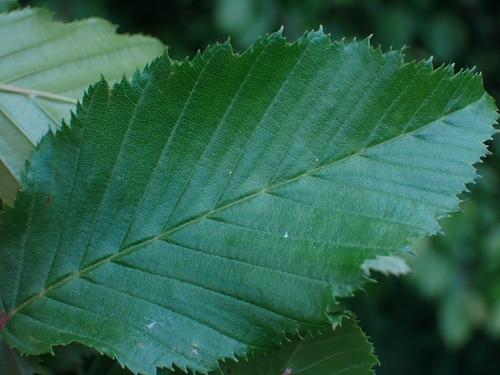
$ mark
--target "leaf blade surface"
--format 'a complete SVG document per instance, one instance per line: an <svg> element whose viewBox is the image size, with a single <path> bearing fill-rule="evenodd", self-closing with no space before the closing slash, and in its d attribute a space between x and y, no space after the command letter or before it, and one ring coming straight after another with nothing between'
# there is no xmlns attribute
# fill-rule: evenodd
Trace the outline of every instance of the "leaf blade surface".
<svg viewBox="0 0 500 375"><path fill-rule="evenodd" d="M228 43L210 48L190 62L178 64L163 56L135 78L110 87L104 80L94 86L86 96L70 126L45 137L34 155L15 208L6 208L0 229L1 251L6 260L0 267L2 307L10 316L2 332L4 338L27 354L48 351L52 345L77 341L100 349L135 371L151 374L159 367L177 366L205 372L218 368L217 360L276 348L288 333L320 329L339 318L326 312L338 296L349 296L367 280L361 267L367 259L399 253L408 245L408 238L436 233L439 229L436 219L458 208L457 194L476 176L471 165L487 152L483 142L495 132L496 108L482 87L481 77L469 71L454 74L450 67L433 70L430 62L403 64L400 52L372 50L368 42L334 43L320 31L308 33L294 44L287 44L279 32L262 38L242 55L235 55Z"/></svg>

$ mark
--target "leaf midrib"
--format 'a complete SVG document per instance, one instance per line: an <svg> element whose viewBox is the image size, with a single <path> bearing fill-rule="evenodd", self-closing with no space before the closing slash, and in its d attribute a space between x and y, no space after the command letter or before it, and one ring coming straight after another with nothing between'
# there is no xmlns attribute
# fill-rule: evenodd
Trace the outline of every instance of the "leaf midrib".
<svg viewBox="0 0 500 375"><path fill-rule="evenodd" d="M4 92L18 94L26 96L33 100L33 97L39 97L45 99L62 102L75 105L79 102L77 99L67 96L58 95L47 91L43 91L26 88L19 86L12 85L4 83L0 83L0 92Z"/></svg>

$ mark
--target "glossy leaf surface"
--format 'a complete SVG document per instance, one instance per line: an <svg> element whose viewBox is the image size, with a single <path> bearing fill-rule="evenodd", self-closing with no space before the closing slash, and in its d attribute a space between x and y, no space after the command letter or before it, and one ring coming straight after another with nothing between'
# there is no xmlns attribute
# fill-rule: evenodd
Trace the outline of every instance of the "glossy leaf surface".
<svg viewBox="0 0 500 375"><path fill-rule="evenodd" d="M146 63L164 52L165 48L159 40L139 35L115 35L115 26L104 20L95 18L63 24L64 23L51 21L52 15L48 10L27 8L9 13L0 13L0 196L11 204L19 187L19 178L31 151L50 127L54 131L59 128L63 118L70 120L70 110L74 110L77 100L81 99L85 90L103 75L110 82L119 80L125 75L131 77L136 69L144 67Z"/></svg>
<svg viewBox="0 0 500 375"><path fill-rule="evenodd" d="M317 330L339 320L340 314L327 314L337 296L349 296L365 282L364 261L405 251L409 238L438 232L437 219L458 208L457 194L476 176L472 164L487 152L483 142L491 136L497 115L493 100L483 90L481 77L468 70L454 75L451 66L433 70L430 62L403 64L401 52L380 53L365 42L334 43L320 31L305 34L297 43L287 44L279 32L262 38L242 55L234 54L229 44L217 45L181 65L163 56L131 81L113 86L102 80L89 91L69 127L45 137L34 155L14 207L5 209L0 228L0 308L9 314L1 335L24 353L50 352L52 345L79 341L115 357L132 370L154 375L156 367L178 366L204 372L218 368L217 360L275 349L288 333Z"/></svg>

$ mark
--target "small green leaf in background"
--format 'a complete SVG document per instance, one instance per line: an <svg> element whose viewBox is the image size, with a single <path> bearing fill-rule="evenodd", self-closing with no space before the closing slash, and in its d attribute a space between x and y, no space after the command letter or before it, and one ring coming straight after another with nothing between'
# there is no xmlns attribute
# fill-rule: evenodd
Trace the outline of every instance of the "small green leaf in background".
<svg viewBox="0 0 500 375"><path fill-rule="evenodd" d="M304 339L294 337L279 350L268 355L252 358L248 361L241 360L237 363L230 361L221 364L224 375L279 375L283 374L298 375L365 375L374 374L373 367L379 363L373 353L373 348L362 331L357 325L355 318L344 318L341 325L337 325L334 329L330 327L321 333L317 333L313 336L307 334Z"/></svg>
<svg viewBox="0 0 500 375"><path fill-rule="evenodd" d="M88 86L96 82L102 74L110 83L120 79L126 74L130 78L137 68L141 68L148 62L165 51L165 47L159 40L139 35L115 35L115 26L104 20L95 18L63 24L64 23L51 21L52 13L43 9L26 8L8 13L0 13L0 198L11 204L19 187L19 179L31 152L50 127L54 131L59 128L62 118L69 120L70 114Z"/></svg>
<svg viewBox="0 0 500 375"><path fill-rule="evenodd" d="M468 290L461 290L457 288L442 297L442 299L439 304L438 317L439 327L445 342L449 347L454 349L462 347L472 336L472 334L479 324L481 324L485 319L484 303L479 296L472 291Z"/></svg>
<svg viewBox="0 0 500 375"><path fill-rule="evenodd" d="M287 44L280 32L260 38L245 54L235 54L229 43L213 46L190 61L177 63L164 56L154 61L145 71L110 88L104 79L89 90L72 121L55 135L49 131L33 155L14 207L6 206L0 227L0 307L9 317L1 332L5 340L25 354L50 353L52 346L77 341L102 351L137 373L154 374L157 367L189 369L201 372L216 370L221 359L247 356L278 348L288 334L320 330L339 320L341 313L329 314L338 297L350 296L368 280L362 268L365 261L406 251L410 238L437 233L437 219L459 208L457 195L477 176L472 165L487 152L483 142L491 137L498 114L492 98L485 93L480 76L469 70L455 74L450 66L434 69L430 61L404 64L400 51L383 52L371 48L368 40L348 44L333 42L321 30L307 33L295 43Z"/></svg>
<svg viewBox="0 0 500 375"><path fill-rule="evenodd" d="M499 179L496 171L491 166L481 165L480 173L483 177L470 187L471 191L461 206L464 212L442 220L443 229L446 235L419 239L414 246L419 256L407 258L414 271L407 280L415 286L422 296L435 301L440 332L444 342L450 349L459 350L472 340L476 332L482 330L491 338L500 338L499 320L500 290L500 206L491 202L497 202L499 198ZM498 160L498 153L494 152L493 157L497 159L489 160L490 165L494 165Z"/></svg>

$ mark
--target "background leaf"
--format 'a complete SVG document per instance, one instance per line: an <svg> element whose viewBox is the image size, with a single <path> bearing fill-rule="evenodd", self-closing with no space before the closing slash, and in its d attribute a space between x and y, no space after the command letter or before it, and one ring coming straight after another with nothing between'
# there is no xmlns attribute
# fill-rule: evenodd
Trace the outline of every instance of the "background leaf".
<svg viewBox="0 0 500 375"><path fill-rule="evenodd" d="M0 0L0 12L10 11L15 9L19 7L19 5L17 1L15 0Z"/></svg>
<svg viewBox="0 0 500 375"><path fill-rule="evenodd" d="M349 44L333 43L320 31L306 34L296 43L288 45L279 33L263 37L242 55L235 55L228 43L213 47L190 62L174 63L166 56L155 61L145 72L113 88L104 81L91 88L70 127L46 136L34 156L14 208L6 207L0 229L2 263L0 267L1 306L10 316L1 333L8 342L29 354L50 351L52 345L77 341L100 349L135 371L152 374L155 366L208 371L218 367L217 360L276 348L287 332L314 331L340 319L340 313L327 314L337 296L349 296L367 280L361 267L365 260L404 251L410 238L439 231L436 219L459 207L456 195L476 176L471 164L487 151L482 142L491 136L497 115L492 99L484 92L480 76L468 70L454 75L451 66L433 70L430 61L402 65L402 55L395 50L385 54L370 48L368 40Z"/></svg>
<svg viewBox="0 0 500 375"><path fill-rule="evenodd" d="M6 343L4 341L0 334L0 374L4 375L31 375L36 374L49 375L50 371L42 367L38 362L38 358L21 356L17 350L11 347Z"/></svg>
<svg viewBox="0 0 500 375"><path fill-rule="evenodd" d="M59 127L62 119L69 119L70 113L89 85L97 81L101 74L111 82L121 79L124 74L130 77L138 67L142 67L149 61L163 52L165 48L159 40L138 35L115 35L115 26L104 20L95 18L63 24L64 23L51 21L52 13L46 10L25 8L21 10L0 14L0 197L11 204L19 187L19 177L25 166L25 161L29 156L31 151L50 127L54 131Z"/></svg>
<svg viewBox="0 0 500 375"><path fill-rule="evenodd" d="M224 375L277 375L289 373L291 375L363 375L374 374L372 367L379 363L373 353L373 348L362 331L356 324L356 320L345 318L342 323L333 329L329 327L320 334L308 335L303 339L295 337L278 351L268 355L251 358L248 362L241 360L237 363L230 361L221 364Z"/></svg>

